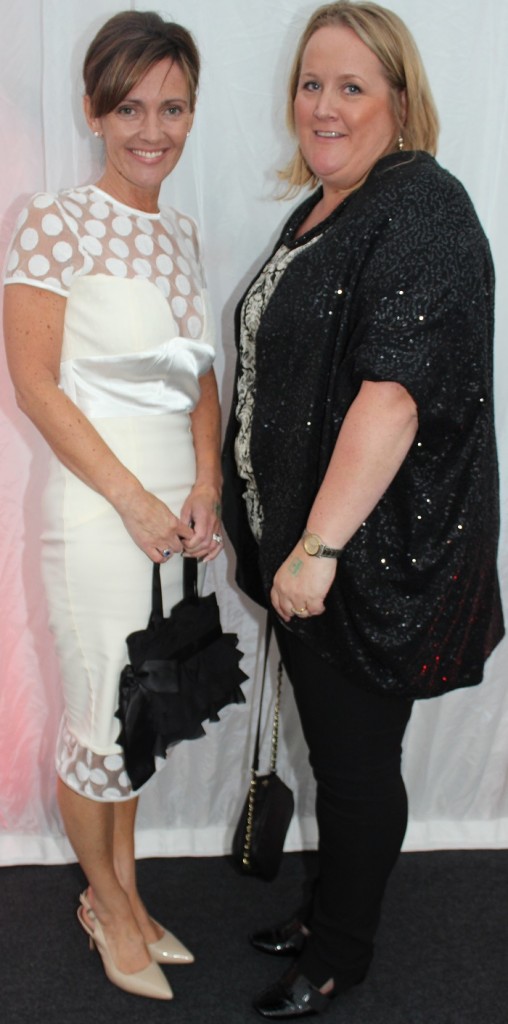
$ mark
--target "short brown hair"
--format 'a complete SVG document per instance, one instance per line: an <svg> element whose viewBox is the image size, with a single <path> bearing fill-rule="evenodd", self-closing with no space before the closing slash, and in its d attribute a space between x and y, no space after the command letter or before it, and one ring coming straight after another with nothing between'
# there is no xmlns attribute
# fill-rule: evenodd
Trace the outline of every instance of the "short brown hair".
<svg viewBox="0 0 508 1024"><path fill-rule="evenodd" d="M395 115L399 122L405 149L426 151L435 156L439 130L439 120L423 63L415 42L405 23L393 12L375 3L341 1L324 5L316 10L309 20L299 41L288 83L287 122L291 134L295 136L294 103L298 87L304 50L312 35L322 27L339 25L351 28L380 60L392 92ZM307 183L312 188L318 181L298 148L292 160L280 173L281 179L287 182L290 194ZM402 106L400 100L403 91L406 95L406 116L402 122Z"/></svg>
<svg viewBox="0 0 508 1024"><path fill-rule="evenodd" d="M89 98L92 117L101 117L111 112L125 97L154 64L169 58L180 66L187 80L190 98L190 111L194 110L199 80L200 60L198 49L190 32L177 23L164 21L157 13L149 12L125 11L114 16L105 23L92 41L87 51L83 67L83 75L86 93Z"/></svg>

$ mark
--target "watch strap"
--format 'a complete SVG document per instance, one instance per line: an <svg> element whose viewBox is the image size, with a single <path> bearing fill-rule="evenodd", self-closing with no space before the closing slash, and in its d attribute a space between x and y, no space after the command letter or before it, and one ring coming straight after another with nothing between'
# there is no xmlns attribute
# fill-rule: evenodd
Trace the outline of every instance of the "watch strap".
<svg viewBox="0 0 508 1024"><path fill-rule="evenodd" d="M323 557L330 558L339 558L343 549L332 548L325 545L320 536L312 531L305 529L301 538L304 543L304 549L309 556L321 558ZM305 544L305 540L308 538L312 538L316 542L315 546L317 550L309 551L307 546Z"/></svg>

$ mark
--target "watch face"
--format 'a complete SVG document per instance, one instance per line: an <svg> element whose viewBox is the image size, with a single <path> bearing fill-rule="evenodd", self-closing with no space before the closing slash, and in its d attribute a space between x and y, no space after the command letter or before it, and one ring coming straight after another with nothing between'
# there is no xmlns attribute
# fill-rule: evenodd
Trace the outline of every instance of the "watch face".
<svg viewBox="0 0 508 1024"><path fill-rule="evenodd" d="M316 555L320 549L321 545L321 540L317 535L313 534L308 534L304 539L303 545L306 552L310 555Z"/></svg>

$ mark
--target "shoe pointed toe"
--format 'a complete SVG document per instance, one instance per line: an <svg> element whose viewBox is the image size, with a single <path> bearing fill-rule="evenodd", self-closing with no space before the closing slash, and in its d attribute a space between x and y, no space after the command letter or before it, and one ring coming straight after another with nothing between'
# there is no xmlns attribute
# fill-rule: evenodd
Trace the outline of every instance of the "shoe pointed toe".
<svg viewBox="0 0 508 1024"><path fill-rule="evenodd" d="M126 974L119 971L114 964L103 961L106 974L111 982L120 988L129 993L159 1000L172 1000L173 992L169 983L157 963L153 962L143 969L132 974Z"/></svg>
<svg viewBox="0 0 508 1024"><path fill-rule="evenodd" d="M148 944L148 949L152 958L156 963L161 964L181 965L193 963L195 959L193 955L190 951L173 933L166 929L161 925L155 922L162 929L163 933L162 937L155 942Z"/></svg>

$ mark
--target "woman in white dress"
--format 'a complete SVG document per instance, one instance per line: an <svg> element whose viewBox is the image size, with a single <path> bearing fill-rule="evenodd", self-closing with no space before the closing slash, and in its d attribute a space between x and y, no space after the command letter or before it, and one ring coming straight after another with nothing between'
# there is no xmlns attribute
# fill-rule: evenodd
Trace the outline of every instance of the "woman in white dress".
<svg viewBox="0 0 508 1024"><path fill-rule="evenodd" d="M158 209L159 187L179 160L192 125L199 73L199 54L188 31L151 13L124 12L108 20L90 45L84 64L85 113L90 129L105 142L105 170L97 184L34 197L20 217L8 261L5 298L5 332L9 364L19 406L40 430L54 453L45 499L43 542L44 578L63 680L65 708L57 749L59 804L67 833L89 883L78 910L79 921L97 947L110 980L127 991L162 999L171 999L172 991L158 964L192 962L192 954L170 933L150 917L135 887L134 828L137 799L125 771L116 716L120 671L127 661L125 636L146 624L150 608L151 562L160 562L165 608L181 598L181 559L170 556L183 553L207 562L223 548L220 527L219 409L213 369L213 342L196 230L192 220L170 208Z"/></svg>

